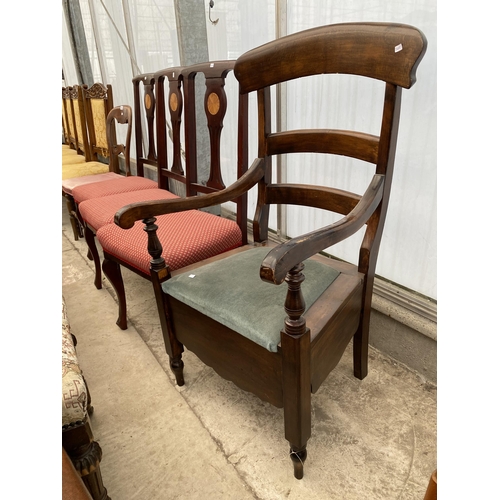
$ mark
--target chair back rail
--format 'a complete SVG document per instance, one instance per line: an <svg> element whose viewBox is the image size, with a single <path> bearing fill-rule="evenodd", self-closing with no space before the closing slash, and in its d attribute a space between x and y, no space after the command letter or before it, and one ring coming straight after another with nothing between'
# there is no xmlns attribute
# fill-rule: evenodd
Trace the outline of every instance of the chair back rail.
<svg viewBox="0 0 500 500"><path fill-rule="evenodd" d="M67 104L69 103L69 87L62 87L62 122L64 137L65 144L71 147L74 147L71 143L71 134L69 126L68 113L68 108Z"/></svg>
<svg viewBox="0 0 500 500"><path fill-rule="evenodd" d="M156 113L157 117L156 124L156 131L158 154L158 177L159 187L165 189L169 189L169 179L173 179L186 185L186 180L182 166L181 143L181 130L183 107L182 78L182 73L183 67L171 67L155 73L155 78L157 83L156 102ZM172 160L170 170L168 166L168 157L167 146L168 136L170 136L173 146ZM166 111L168 105L170 120L170 125L168 125ZM165 79L169 80L167 90L165 88ZM167 100L165 97L166 92L168 92Z"/></svg>
<svg viewBox="0 0 500 500"><path fill-rule="evenodd" d="M294 79L319 74L350 74L373 78L405 88L409 88L416 82L416 69L425 52L425 37L421 31L412 26L401 24L379 23L345 23L335 25L336 29L332 30L330 26L314 28L284 37L247 52L240 57L235 68L235 75L240 83L242 92L249 92ZM378 66L375 61L385 63Z"/></svg>
<svg viewBox="0 0 500 500"><path fill-rule="evenodd" d="M72 106L71 95L71 88L69 86L63 89L63 94L64 114L66 118L68 126L68 135L70 148L78 152L77 135L75 126Z"/></svg>
<svg viewBox="0 0 500 500"><path fill-rule="evenodd" d="M84 155L86 161L90 161L90 156L89 143L85 111L83 103L83 98L82 87L79 85L75 85L69 88L69 93L70 111L68 115L70 126L73 130L73 136L72 141L74 144L77 152Z"/></svg>
<svg viewBox="0 0 500 500"><path fill-rule="evenodd" d="M130 161L130 151L132 120L132 108L127 105L121 105L113 108L108 114L106 120L106 134L110 159L110 165L118 162L118 158L123 155L125 163L125 176L131 176ZM124 144L118 144L116 137L116 123L126 126L126 136Z"/></svg>
<svg viewBox="0 0 500 500"><path fill-rule="evenodd" d="M234 68L234 61L218 61L206 63L196 64L183 70L183 79L186 109L185 114L185 126L191 133L185 134L186 148L186 177L189 197L199 193L207 193L220 190L225 188L220 169L220 145L223 123L227 108L227 96L224 89L226 76ZM204 107L208 125L210 141L210 172L206 185L199 183L197 177L196 126L195 91L195 77L201 73L205 76L206 88L204 103Z"/></svg>
<svg viewBox="0 0 500 500"><path fill-rule="evenodd" d="M137 175L144 178L144 165L148 165L158 169L157 155L155 143L155 110L156 106L155 91L155 87L156 81L153 73L139 75L133 78L134 102L134 118L135 130L136 152ZM147 141L147 149L145 153L144 151L145 141ZM146 126L146 132L144 132L144 122ZM142 96L141 93L141 83L142 85Z"/></svg>

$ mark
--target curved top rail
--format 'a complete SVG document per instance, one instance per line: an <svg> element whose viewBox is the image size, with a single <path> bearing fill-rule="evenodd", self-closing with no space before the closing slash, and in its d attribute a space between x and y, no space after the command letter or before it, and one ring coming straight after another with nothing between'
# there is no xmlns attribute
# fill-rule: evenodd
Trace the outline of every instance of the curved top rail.
<svg viewBox="0 0 500 500"><path fill-rule="evenodd" d="M409 89L416 81L416 69L426 50L427 40L421 31L410 25L390 23L346 23L328 25L310 29L275 40L245 53L237 59L234 70L235 75L240 83L242 92L249 92L292 79L318 74L333 73L353 74L381 80Z"/></svg>

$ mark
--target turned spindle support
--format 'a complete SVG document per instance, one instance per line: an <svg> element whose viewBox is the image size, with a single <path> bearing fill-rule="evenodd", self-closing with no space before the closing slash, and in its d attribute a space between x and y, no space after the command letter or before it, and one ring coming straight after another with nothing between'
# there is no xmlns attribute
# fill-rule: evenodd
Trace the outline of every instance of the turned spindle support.
<svg viewBox="0 0 500 500"><path fill-rule="evenodd" d="M310 375L310 331L307 327L303 314L305 310L305 303L301 289L301 285L305 278L302 272L305 264L301 263L290 270L285 279L288 289L285 305L285 310L287 314L281 334L281 347L283 355L283 382L285 429L285 436L290 444L290 455L294 469L294 476L298 479L303 479L304 465L307 455L306 446L311 433L311 398Z"/></svg>
<svg viewBox="0 0 500 500"><path fill-rule="evenodd" d="M161 322L166 350L169 356L169 361L170 367L175 377L177 385L184 386L184 381L183 372L184 364L182 360L183 345L173 335L167 313L167 306L165 296L162 288L161 283L170 277L170 271L162 255L162 246L157 235L158 226L155 224L156 218L152 217L142 220L145 225L144 229L148 236L148 252L151 256L150 265L150 273Z"/></svg>

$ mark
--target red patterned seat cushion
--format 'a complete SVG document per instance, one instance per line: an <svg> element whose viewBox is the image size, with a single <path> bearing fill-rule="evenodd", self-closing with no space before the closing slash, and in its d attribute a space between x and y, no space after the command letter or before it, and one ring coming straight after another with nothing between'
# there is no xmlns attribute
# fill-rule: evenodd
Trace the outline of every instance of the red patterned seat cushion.
<svg viewBox="0 0 500 500"><path fill-rule="evenodd" d="M155 224L158 226L157 234L163 249L162 256L172 271L214 256L238 247L242 245L242 235L239 227L235 222L215 215L196 210L158 216ZM148 274L151 257L147 250L147 237L142 221L137 221L131 229L125 230L114 224L109 224L100 228L97 232L97 237L103 249L113 256Z"/></svg>
<svg viewBox="0 0 500 500"><path fill-rule="evenodd" d="M103 226L107 224L114 223L114 214L121 208L131 203L155 200L164 200L178 198L178 196L166 190L157 188L155 189L145 189L141 191L136 191L128 192L86 200L79 204L78 210L83 220L96 231Z"/></svg>
<svg viewBox="0 0 500 500"><path fill-rule="evenodd" d="M110 180L104 178L102 182L86 183L75 186L71 192L76 203L81 203L90 199L113 195L117 194L143 190L148 189L158 189L158 184L153 180L138 176L132 176L126 177L116 174L116 178Z"/></svg>

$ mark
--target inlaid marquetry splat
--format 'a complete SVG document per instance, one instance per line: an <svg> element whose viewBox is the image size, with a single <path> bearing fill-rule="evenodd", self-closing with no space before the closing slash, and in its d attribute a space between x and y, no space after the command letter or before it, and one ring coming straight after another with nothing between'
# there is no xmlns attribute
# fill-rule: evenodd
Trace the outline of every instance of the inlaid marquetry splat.
<svg viewBox="0 0 500 500"><path fill-rule="evenodd" d="M211 115L215 115L219 112L220 108L220 101L219 96L215 93L213 92L208 96L207 101L207 108Z"/></svg>
<svg viewBox="0 0 500 500"><path fill-rule="evenodd" d="M170 108L173 112L177 111L178 105L178 98L176 94L171 92L169 102Z"/></svg>

